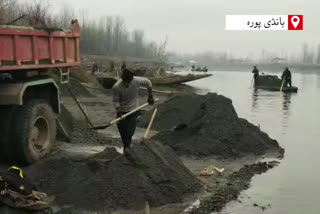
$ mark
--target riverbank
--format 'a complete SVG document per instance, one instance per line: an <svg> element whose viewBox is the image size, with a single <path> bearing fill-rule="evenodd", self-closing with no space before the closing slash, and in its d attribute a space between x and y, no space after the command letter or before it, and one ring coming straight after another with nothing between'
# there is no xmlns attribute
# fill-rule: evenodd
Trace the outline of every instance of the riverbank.
<svg viewBox="0 0 320 214"><path fill-rule="evenodd" d="M282 150L277 144L273 143L271 147L278 151L277 155L264 149L259 153L252 151L248 153L242 153L242 149L246 148L248 143L234 149L235 156L225 157L231 150L226 147L220 149L227 152L222 156L218 157L213 148L210 153L191 156L180 152L170 144L174 142L174 136L167 143L156 136L163 131L156 128L158 122L173 121L163 116L171 116L160 113L162 108L168 109L167 102L174 101L176 107L189 107L187 112L179 116L192 116L190 112L203 108L203 97L189 92L178 102L175 94L155 94L155 98L160 96L161 100L157 105L160 111L152 134L153 138L150 143L153 147L159 145L156 150L149 150L139 144L144 131L143 127L138 129L135 137L136 145L133 151L133 159L120 154L121 150L121 143L116 128L112 127L97 133L89 128L81 112L75 104L69 94L65 93L62 99L64 105L70 113L74 121L72 138L70 144L60 140L52 157L26 169L35 180L40 189L57 197L56 206L61 207L72 205L68 210L72 213L106 213L119 210L138 210L143 209L144 201L148 202L153 212L159 211L158 207L166 206L168 210L176 210L172 213L180 213L190 206L192 199L200 197L202 202L206 200L204 196L213 195L215 190L219 189L221 185L233 182L230 176L248 165L254 164L263 157L278 157ZM102 125L114 119L115 112L113 108L110 90L94 87L86 87L82 84L73 83L73 89L85 111L94 125ZM220 115L209 106L215 102L216 98L210 101L212 95L208 96L205 110L201 120L194 122L209 131L215 125L215 119L206 122L207 115ZM205 177L199 175L199 171L211 165L226 169L222 174L215 174ZM243 124L236 114L232 114L228 117L220 116L221 128L231 120ZM228 99L221 96L222 102L215 104L232 110L232 104ZM242 176L247 184L255 173L254 169L243 172L249 176ZM184 94L192 89L185 87L177 87L175 92ZM191 125L194 136L197 136L205 131ZM233 139L231 131L225 132L224 137L232 143ZM146 91L141 92L141 103L146 101ZM182 126L175 120L168 129ZM168 208L169 204L176 204L180 204L179 208ZM157 186L163 184L168 188L164 192ZM136 198L129 195L126 191L141 195ZM163 143L176 151L164 150ZM254 128L249 132L260 133L260 129ZM229 201L229 196L235 194L230 190L225 201ZM93 191L87 196L87 188L93 187ZM202 145L208 145L212 142L208 140ZM69 197L75 192L78 197ZM198 143L195 139L188 143ZM112 200L120 194L117 201ZM108 189L98 188L104 185ZM190 179L184 180L187 174ZM193 187L191 191L185 187ZM167 213L163 208L161 213ZM81 201L82 196L87 200ZM101 199L104 205L99 204ZM268 141L273 142L268 136ZM197 147L191 147L191 151ZM103 198L99 197L105 193ZM190 99L191 95L195 99Z"/></svg>

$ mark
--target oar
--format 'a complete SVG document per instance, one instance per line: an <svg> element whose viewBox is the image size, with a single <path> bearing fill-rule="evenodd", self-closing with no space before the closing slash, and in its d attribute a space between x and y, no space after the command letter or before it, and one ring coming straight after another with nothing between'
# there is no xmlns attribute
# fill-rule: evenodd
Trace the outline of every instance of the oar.
<svg viewBox="0 0 320 214"><path fill-rule="evenodd" d="M131 115L136 112L144 108L150 104L148 103L146 103L142 105L127 113L116 119L112 121L108 124L106 125L93 127L93 129L98 130L104 129L109 127L114 124L115 124ZM155 99L155 102L159 100L160 99Z"/></svg>
<svg viewBox="0 0 320 214"><path fill-rule="evenodd" d="M250 88L253 88L254 77L252 77L252 82L251 80Z"/></svg>
<svg viewBox="0 0 320 214"><path fill-rule="evenodd" d="M280 92L282 92L284 84L285 78L283 78L282 84L280 90Z"/></svg>

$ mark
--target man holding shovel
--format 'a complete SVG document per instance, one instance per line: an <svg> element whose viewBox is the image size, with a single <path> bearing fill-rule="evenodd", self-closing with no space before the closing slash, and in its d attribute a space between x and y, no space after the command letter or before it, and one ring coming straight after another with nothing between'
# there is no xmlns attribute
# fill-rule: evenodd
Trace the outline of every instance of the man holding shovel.
<svg viewBox="0 0 320 214"><path fill-rule="evenodd" d="M151 106L155 103L152 93L152 84L150 80L146 78L140 77L134 77L133 73L129 69L124 69L122 72L121 79L117 81L117 82L113 87L112 92L113 90L113 100L117 113L117 117L120 117L125 114L133 110L139 106L139 100L138 102L139 94L139 90L141 86L148 88L148 102ZM120 121L117 125L122 141L124 148L124 152L131 147L132 138L135 132L137 124L137 119L139 115L139 111L130 115L124 119Z"/></svg>

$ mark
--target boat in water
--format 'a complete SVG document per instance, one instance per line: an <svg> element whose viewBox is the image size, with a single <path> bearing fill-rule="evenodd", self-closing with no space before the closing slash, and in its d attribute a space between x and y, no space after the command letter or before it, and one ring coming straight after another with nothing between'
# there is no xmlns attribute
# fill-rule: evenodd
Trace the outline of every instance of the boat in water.
<svg viewBox="0 0 320 214"><path fill-rule="evenodd" d="M195 72L193 71L202 72L208 72L208 68L206 66L202 67L196 67L193 65L191 69L191 71Z"/></svg>
<svg viewBox="0 0 320 214"><path fill-rule="evenodd" d="M212 76L211 74L207 74L197 75L190 74L188 75L171 75L152 77L147 77L152 83L154 85L175 85L189 82L194 81L200 79L206 78ZM106 89L111 89L115 83L116 83L119 78L117 77L110 76L106 77L99 77L97 78L101 85Z"/></svg>
<svg viewBox="0 0 320 214"><path fill-rule="evenodd" d="M260 89L272 91L292 92L298 92L298 88L294 86L291 87L283 86L283 82L282 81L278 76L274 75L259 75L257 78L255 83L254 84L254 88L256 89Z"/></svg>
<svg viewBox="0 0 320 214"><path fill-rule="evenodd" d="M180 84L193 81L200 79L206 78L212 76L211 74L196 75L190 74L188 75L174 75L162 77L151 77L149 78L153 85L171 85Z"/></svg>

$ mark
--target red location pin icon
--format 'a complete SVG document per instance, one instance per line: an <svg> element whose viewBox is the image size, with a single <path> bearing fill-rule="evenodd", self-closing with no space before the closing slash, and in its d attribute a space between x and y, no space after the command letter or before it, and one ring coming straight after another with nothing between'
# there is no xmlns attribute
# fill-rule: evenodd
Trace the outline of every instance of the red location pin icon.
<svg viewBox="0 0 320 214"><path fill-rule="evenodd" d="M297 28L301 20L300 19L298 16L292 16L291 18L291 22L295 29Z"/></svg>

